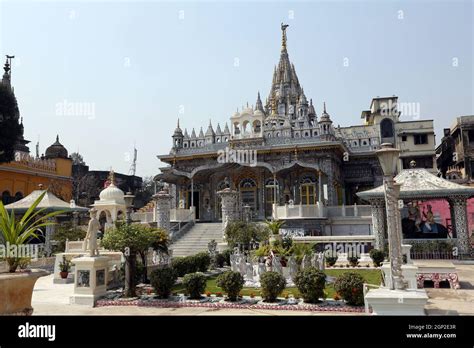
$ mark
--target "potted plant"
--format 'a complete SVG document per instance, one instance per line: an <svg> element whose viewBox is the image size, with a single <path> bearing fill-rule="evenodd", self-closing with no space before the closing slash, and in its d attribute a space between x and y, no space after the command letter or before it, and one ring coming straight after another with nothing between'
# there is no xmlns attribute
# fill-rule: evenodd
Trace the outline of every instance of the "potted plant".
<svg viewBox="0 0 474 348"><path fill-rule="evenodd" d="M42 270L32 270L28 272L17 272L17 268L25 266L23 256L7 254L5 258L8 266L8 273L4 273L0 274L0 315L17 314L22 314L31 315L33 310L31 306L31 299L34 285L39 277L49 274ZM9 214L0 200L0 238L5 245L20 247L27 244L33 238L37 238L40 228L55 224L48 220L64 212L60 211L45 214L44 209L36 209L38 205L45 196L46 190L37 198L26 212L20 217L16 217L13 211Z"/></svg>
<svg viewBox="0 0 474 348"><path fill-rule="evenodd" d="M285 221L279 220L266 220L265 223L270 231L271 232L270 241L272 243L278 240L279 242L282 239L279 233L280 228L284 225Z"/></svg>
<svg viewBox="0 0 474 348"><path fill-rule="evenodd" d="M59 265L60 271L60 275L62 279L66 279L68 276L71 266L71 261L66 259L65 255L63 255L63 258Z"/></svg>

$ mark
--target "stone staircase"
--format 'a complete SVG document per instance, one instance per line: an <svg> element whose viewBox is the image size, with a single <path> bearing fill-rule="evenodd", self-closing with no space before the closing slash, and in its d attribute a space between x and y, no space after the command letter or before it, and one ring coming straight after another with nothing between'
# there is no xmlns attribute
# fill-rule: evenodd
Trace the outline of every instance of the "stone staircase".
<svg viewBox="0 0 474 348"><path fill-rule="evenodd" d="M210 223L200 223L198 222L187 232L173 243L170 248L173 252L173 257L189 256L204 251L208 251L208 243L214 239L217 243L221 243L223 240L222 222Z"/></svg>

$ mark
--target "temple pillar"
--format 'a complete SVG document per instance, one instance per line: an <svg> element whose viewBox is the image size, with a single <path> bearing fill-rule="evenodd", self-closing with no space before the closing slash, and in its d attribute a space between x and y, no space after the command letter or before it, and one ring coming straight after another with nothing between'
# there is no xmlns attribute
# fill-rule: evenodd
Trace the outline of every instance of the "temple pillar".
<svg viewBox="0 0 474 348"><path fill-rule="evenodd" d="M222 213L222 228L224 233L227 226L229 222L233 221L237 218L236 209L236 205L238 196L238 192L229 188L224 188L226 189L216 192L221 199Z"/></svg>
<svg viewBox="0 0 474 348"><path fill-rule="evenodd" d="M322 177L322 173L320 170L318 173L318 201L322 206L323 200L323 190Z"/></svg>
<svg viewBox="0 0 474 348"><path fill-rule="evenodd" d="M335 186L334 175L331 173L329 173L328 176L328 181L327 185L328 193L328 205L331 206L338 205L337 202L337 198Z"/></svg>
<svg viewBox="0 0 474 348"><path fill-rule="evenodd" d="M453 225L455 228L457 239L456 244L458 255L463 256L470 256L471 252L471 246L468 228L467 212L466 208L467 204L467 200L466 197L454 197L449 199L450 206L452 207L452 211L455 215L451 217Z"/></svg>
<svg viewBox="0 0 474 348"><path fill-rule="evenodd" d="M370 200L371 208L372 222L373 234L375 238L374 244L374 248L379 250L383 250L385 246L385 227L386 229L385 222L385 203L383 199Z"/></svg>
<svg viewBox="0 0 474 348"><path fill-rule="evenodd" d="M155 214L157 223L157 227L165 229L169 234L170 230L170 215L172 196L168 192L167 188L164 188L159 192L152 197L155 201L155 208L156 212Z"/></svg>

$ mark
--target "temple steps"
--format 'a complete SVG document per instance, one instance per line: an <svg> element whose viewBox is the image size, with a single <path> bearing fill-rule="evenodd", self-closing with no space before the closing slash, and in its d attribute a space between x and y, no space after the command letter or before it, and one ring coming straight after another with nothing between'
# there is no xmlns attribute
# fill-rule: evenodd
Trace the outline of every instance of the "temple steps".
<svg viewBox="0 0 474 348"><path fill-rule="evenodd" d="M221 243L223 241L222 222L217 222L215 223L197 223L187 232L180 238L173 243L170 248L173 250L173 257L189 256L204 251L208 251L208 243L214 239L217 243Z"/></svg>

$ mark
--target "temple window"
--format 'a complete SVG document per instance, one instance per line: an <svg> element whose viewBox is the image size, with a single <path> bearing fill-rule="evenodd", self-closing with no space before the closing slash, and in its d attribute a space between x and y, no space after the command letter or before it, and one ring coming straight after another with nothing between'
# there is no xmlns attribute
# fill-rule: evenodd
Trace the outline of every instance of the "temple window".
<svg viewBox="0 0 474 348"><path fill-rule="evenodd" d="M392 120L386 118L381 121L380 126L381 137L383 138L387 138L395 136L394 135L394 129Z"/></svg>

